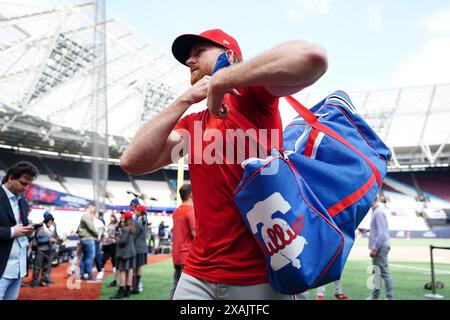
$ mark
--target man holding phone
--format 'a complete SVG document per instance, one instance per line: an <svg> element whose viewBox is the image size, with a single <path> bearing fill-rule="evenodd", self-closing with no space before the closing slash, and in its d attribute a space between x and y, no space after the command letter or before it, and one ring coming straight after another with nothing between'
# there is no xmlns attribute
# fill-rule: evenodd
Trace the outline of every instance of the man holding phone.
<svg viewBox="0 0 450 320"><path fill-rule="evenodd" d="M27 215L29 207L22 195L33 182L39 173L37 169L33 164L23 161L17 163L11 167L3 178L0 190L0 300L16 300L18 296L22 280L26 273L26 264L28 240L27 236L30 236L34 230L33 226L29 225Z"/></svg>

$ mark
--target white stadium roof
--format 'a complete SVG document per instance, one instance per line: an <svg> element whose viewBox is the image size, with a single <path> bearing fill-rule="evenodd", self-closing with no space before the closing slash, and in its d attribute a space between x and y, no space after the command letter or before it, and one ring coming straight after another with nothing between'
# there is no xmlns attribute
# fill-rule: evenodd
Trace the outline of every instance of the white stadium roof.
<svg viewBox="0 0 450 320"><path fill-rule="evenodd" d="M10 0L0 2L0 144L37 150L52 151L60 155L68 154L89 155L92 124L91 100L96 91L105 88L95 88L93 61L94 57L95 13L95 1L79 0ZM174 59L169 52L160 48L113 15L108 12L104 22L106 28L107 74L106 85L111 157L117 159L143 121L157 113L171 100L189 85L187 70ZM349 93L357 109L394 151L394 165L398 167L402 164L430 165L450 163L450 84L410 88L403 88L358 92L343 89ZM308 107L322 100L327 94L305 92L297 95ZM286 106L283 119L293 116Z"/></svg>
<svg viewBox="0 0 450 320"><path fill-rule="evenodd" d="M38 130L32 131L42 139L49 141L56 138L64 139L65 128L70 128L75 134L82 135L92 127L91 101L94 90L94 79L95 67L93 69L95 25L95 1L14 0L0 2L0 110L1 118L0 127L4 136L9 130L20 129L27 131L34 123ZM148 118L157 112L181 90L189 85L187 71L169 53L163 50L108 12L104 22L106 26L107 66L107 94L109 134L113 136L131 137L140 125L143 114Z"/></svg>
<svg viewBox="0 0 450 320"><path fill-rule="evenodd" d="M450 84L445 84L415 87L376 90L370 91L357 91L345 90L349 95L356 109L393 151L393 163L398 167L400 163L409 164L421 164L425 165L450 164ZM321 100L329 93L302 93L297 96L310 108Z"/></svg>

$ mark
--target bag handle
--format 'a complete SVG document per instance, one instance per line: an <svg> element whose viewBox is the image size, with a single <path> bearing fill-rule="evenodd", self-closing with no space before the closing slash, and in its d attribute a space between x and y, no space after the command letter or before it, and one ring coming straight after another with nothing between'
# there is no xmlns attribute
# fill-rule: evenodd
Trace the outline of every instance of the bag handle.
<svg viewBox="0 0 450 320"><path fill-rule="evenodd" d="M294 98L291 96L286 96L285 98L287 101L295 110L310 126L314 126L317 121L317 118L314 113L304 106ZM249 129L253 129L258 131L258 128L250 121L245 117L239 113L231 111L227 116L229 119L245 131Z"/></svg>
<svg viewBox="0 0 450 320"><path fill-rule="evenodd" d="M315 128L320 131L332 137L340 142L345 145L364 159L368 165L369 165L373 172L377 181L378 186L381 186L382 182L381 176L379 171L377 167L373 164L373 162L369 159L345 139L340 135L329 127L318 121L316 115L294 98L291 96L286 96L285 99L294 109L310 126ZM258 128L250 121L242 115L236 112L230 112L228 116L232 122L233 122L240 128L246 131L249 129L254 129L257 133Z"/></svg>
<svg viewBox="0 0 450 320"><path fill-rule="evenodd" d="M359 155L365 160L372 170L376 178L378 186L381 186L382 182L381 176L377 167L373 163L373 162L364 155L357 149L345 139L340 135L329 127L318 121L316 115L291 96L288 96L284 98L310 126L315 128L320 131L332 137L348 147Z"/></svg>

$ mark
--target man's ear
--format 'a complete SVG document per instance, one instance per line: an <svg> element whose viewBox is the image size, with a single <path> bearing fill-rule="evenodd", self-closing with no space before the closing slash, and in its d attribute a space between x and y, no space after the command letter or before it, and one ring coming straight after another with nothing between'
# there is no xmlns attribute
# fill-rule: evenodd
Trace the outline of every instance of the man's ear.
<svg viewBox="0 0 450 320"><path fill-rule="evenodd" d="M226 52L228 59L232 65L238 62L238 60L235 54L231 49L227 49Z"/></svg>

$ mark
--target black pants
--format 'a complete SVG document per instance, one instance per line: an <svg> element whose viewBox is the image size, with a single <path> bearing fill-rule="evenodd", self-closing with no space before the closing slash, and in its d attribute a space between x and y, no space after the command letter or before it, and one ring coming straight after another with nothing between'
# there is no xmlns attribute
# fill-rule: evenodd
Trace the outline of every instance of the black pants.
<svg viewBox="0 0 450 320"><path fill-rule="evenodd" d="M103 266L103 252L101 247L99 241L96 240L95 243L95 251L94 262L98 272L99 272L102 270Z"/></svg>
<svg viewBox="0 0 450 320"><path fill-rule="evenodd" d="M49 280L50 271L51 267L52 251L50 250L37 250L36 253L35 262L33 270L33 281L38 281L41 270L42 270L41 278L41 282L48 282Z"/></svg>
<svg viewBox="0 0 450 320"><path fill-rule="evenodd" d="M103 246L103 262L102 266L104 267L108 259L111 259L112 265L114 268L116 265L116 253L117 245L115 244L109 244L111 245L107 245Z"/></svg>

